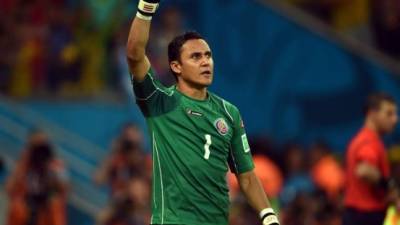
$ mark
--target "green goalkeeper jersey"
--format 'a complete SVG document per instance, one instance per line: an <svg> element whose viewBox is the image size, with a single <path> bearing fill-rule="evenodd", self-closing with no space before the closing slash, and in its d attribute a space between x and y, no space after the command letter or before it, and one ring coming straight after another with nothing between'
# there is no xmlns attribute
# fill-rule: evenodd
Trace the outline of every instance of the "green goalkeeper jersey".
<svg viewBox="0 0 400 225"><path fill-rule="evenodd" d="M205 100L197 100L183 94L174 86L167 88L161 85L154 77L152 68L151 68L142 82L133 82L133 85L137 103L146 119L152 142L153 165L152 204L152 217L151 224L219 225L228 225L229 200L226 176L229 166L232 172L238 174L252 170L254 166L243 124L238 109L228 102L209 92Z"/></svg>

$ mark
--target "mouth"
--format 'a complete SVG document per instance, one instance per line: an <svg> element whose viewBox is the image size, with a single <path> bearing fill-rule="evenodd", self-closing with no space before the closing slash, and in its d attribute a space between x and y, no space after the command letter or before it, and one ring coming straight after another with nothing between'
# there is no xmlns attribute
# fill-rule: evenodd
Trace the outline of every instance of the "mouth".
<svg viewBox="0 0 400 225"><path fill-rule="evenodd" d="M202 72L201 71L201 75L209 75L207 76L211 75L211 71L207 70Z"/></svg>

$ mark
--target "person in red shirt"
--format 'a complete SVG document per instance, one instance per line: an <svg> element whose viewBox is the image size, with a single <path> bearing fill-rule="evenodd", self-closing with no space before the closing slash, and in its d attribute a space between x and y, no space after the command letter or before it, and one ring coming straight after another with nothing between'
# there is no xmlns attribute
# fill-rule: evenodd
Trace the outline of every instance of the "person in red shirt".
<svg viewBox="0 0 400 225"><path fill-rule="evenodd" d="M383 93L377 93L369 96L366 103L365 110L365 120L363 128L357 133L351 141L346 153L346 180L344 204L345 208L343 216L343 225L382 225L385 215L386 205L387 185L389 177L389 165L384 144L382 140L382 136L393 131L398 120L396 103L392 97Z"/></svg>

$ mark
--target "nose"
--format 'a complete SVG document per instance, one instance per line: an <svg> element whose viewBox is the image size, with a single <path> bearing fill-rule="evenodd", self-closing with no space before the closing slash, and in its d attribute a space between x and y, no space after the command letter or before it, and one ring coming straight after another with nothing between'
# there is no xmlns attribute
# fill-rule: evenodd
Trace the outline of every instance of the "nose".
<svg viewBox="0 0 400 225"><path fill-rule="evenodd" d="M203 66L203 67L211 65L210 64L211 58L205 56L205 57L202 58L200 65Z"/></svg>

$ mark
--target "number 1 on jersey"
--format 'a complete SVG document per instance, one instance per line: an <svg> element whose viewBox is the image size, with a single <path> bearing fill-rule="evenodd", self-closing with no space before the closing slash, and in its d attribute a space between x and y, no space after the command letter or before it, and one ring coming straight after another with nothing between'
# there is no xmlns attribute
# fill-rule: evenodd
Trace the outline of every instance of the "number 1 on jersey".
<svg viewBox="0 0 400 225"><path fill-rule="evenodd" d="M204 158L208 160L210 155L210 150L209 148L212 143L211 139L211 135L207 134L205 136L206 142L204 146L205 153L204 154Z"/></svg>

